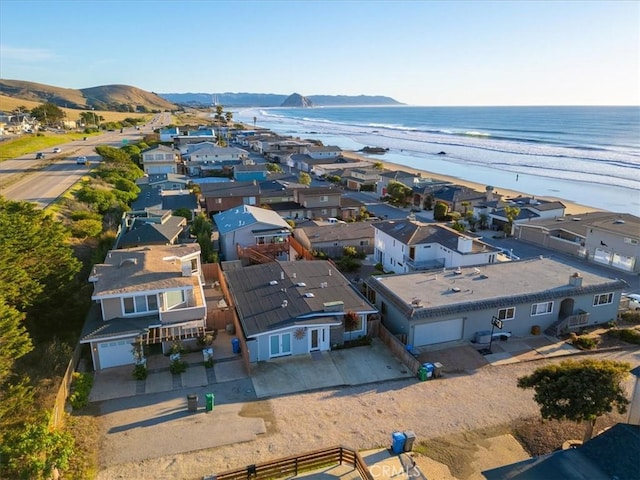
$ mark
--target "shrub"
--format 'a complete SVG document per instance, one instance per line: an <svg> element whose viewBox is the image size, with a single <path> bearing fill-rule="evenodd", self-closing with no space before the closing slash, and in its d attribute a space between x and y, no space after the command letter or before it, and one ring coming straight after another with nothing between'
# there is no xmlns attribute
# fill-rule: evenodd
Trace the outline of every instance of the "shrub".
<svg viewBox="0 0 640 480"><path fill-rule="evenodd" d="M640 323L640 311L628 311L621 314L621 319L627 322L632 323Z"/></svg>
<svg viewBox="0 0 640 480"><path fill-rule="evenodd" d="M590 350L596 348L599 342L599 340L595 338L583 336L579 336L572 341L573 345L581 349L586 350Z"/></svg>
<svg viewBox="0 0 640 480"><path fill-rule="evenodd" d="M134 368L133 373L133 377L137 380L143 380L147 378L148 373L147 368L145 364L136 364Z"/></svg>
<svg viewBox="0 0 640 480"><path fill-rule="evenodd" d="M177 359L172 361L169 368L171 373L175 375L181 374L181 373L185 372L187 368L187 364L186 362L179 359Z"/></svg>
<svg viewBox="0 0 640 480"><path fill-rule="evenodd" d="M88 405L89 397L93 382L93 378L91 375L84 373L74 372L72 376L72 384L71 389L72 393L70 394L69 399L73 409L78 409Z"/></svg>
<svg viewBox="0 0 640 480"><path fill-rule="evenodd" d="M611 330L606 333L625 342L633 344L640 344L640 332L634 329L620 329L616 330Z"/></svg>
<svg viewBox="0 0 640 480"><path fill-rule="evenodd" d="M82 239L90 237L97 237L102 231L102 220L87 219L83 219L74 222L71 226L71 230L73 237Z"/></svg>

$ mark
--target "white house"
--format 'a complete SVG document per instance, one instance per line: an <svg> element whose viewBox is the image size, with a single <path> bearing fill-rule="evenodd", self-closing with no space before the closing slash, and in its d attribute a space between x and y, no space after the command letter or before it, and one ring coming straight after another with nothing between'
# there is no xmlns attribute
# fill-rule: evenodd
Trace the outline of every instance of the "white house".
<svg viewBox="0 0 640 480"><path fill-rule="evenodd" d="M439 268L452 268L487 264L496 262L499 250L479 240L460 233L444 225L424 223L407 219L376 222L372 224L375 231L374 242L374 258L376 262L381 264L385 270L398 273Z"/></svg>
<svg viewBox="0 0 640 480"><path fill-rule="evenodd" d="M147 149L141 152L142 166L145 173L149 175L156 174L174 174L178 173L178 166L179 156L177 151L163 145L158 145L158 146Z"/></svg>

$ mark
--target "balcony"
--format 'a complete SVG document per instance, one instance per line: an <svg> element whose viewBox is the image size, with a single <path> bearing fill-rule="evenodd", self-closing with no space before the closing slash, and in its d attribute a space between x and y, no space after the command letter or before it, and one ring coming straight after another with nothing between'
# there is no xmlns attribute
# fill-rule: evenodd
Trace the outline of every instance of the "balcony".
<svg viewBox="0 0 640 480"><path fill-rule="evenodd" d="M410 271L418 271L435 269L439 269L444 267L444 259L438 259L418 261L415 260L406 255L405 255L403 261Z"/></svg>

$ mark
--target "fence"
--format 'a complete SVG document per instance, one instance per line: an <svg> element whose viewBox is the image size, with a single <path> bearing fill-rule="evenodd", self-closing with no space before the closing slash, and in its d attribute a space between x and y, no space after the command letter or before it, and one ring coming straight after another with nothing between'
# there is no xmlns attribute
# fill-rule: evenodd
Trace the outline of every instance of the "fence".
<svg viewBox="0 0 640 480"><path fill-rule="evenodd" d="M298 258L305 260L315 260L315 258L310 251L305 248L298 240L293 237L289 237L289 244L292 249L296 252Z"/></svg>
<svg viewBox="0 0 640 480"><path fill-rule="evenodd" d="M384 327L380 321L381 320L370 320L368 326L370 335L374 336L373 332L376 332L377 337L387 346L393 355L397 356L412 372L415 376L416 375L421 365L419 361L406 349L406 345Z"/></svg>
<svg viewBox="0 0 640 480"><path fill-rule="evenodd" d="M332 465L345 464L352 466L363 480L373 480L373 476L369 471L366 464L358 452L352 449L341 446L337 446L318 450L258 464L250 465L244 468L227 471L219 474L203 477L210 480L267 480L294 477L303 472L308 472Z"/></svg>
<svg viewBox="0 0 640 480"><path fill-rule="evenodd" d="M70 393L71 385L73 378L73 374L80 359L82 345L78 344L75 349L70 360L64 375L61 380L61 384L56 395L52 411L50 422L52 428L60 428L64 423L66 401Z"/></svg>

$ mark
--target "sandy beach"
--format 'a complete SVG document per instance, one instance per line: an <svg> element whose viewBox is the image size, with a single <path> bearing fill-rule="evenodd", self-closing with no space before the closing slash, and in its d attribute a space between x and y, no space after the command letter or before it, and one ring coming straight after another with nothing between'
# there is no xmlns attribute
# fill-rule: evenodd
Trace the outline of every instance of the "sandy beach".
<svg viewBox="0 0 640 480"><path fill-rule="evenodd" d="M344 157L361 161L376 162L381 161L385 169L390 170L400 170L415 174L419 174L424 178L431 178L435 180L442 180L451 182L458 185L467 187L475 190L481 192L485 191L486 185L461 179L456 177L437 174L395 163L382 161L374 156L366 156L359 153L350 151L342 151ZM582 214L588 212L601 211L600 209L571 202L561 198L545 196L538 196L538 198L548 200L556 200L562 202L565 206L565 214L570 215ZM503 198L509 198L521 196L530 196L530 193L501 188L499 185L493 185L495 193L503 195Z"/></svg>

